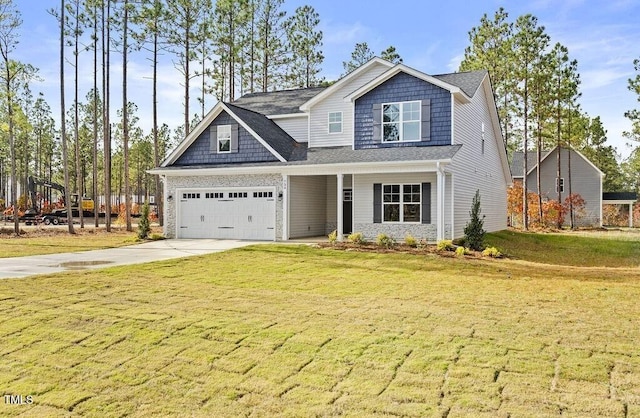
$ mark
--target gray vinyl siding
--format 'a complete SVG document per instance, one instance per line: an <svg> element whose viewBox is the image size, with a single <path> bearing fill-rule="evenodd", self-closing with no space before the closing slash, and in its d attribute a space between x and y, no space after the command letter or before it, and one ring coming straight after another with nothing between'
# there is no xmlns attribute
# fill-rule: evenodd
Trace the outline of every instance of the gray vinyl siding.
<svg viewBox="0 0 640 418"><path fill-rule="evenodd" d="M585 201L585 212L576 216L576 223L580 226L600 226L600 217L602 202L601 177L599 172L577 152L571 151L571 190L573 194L579 194ZM558 149L556 148L541 162L541 187L543 199L558 200L556 188L557 166ZM561 159L561 178L564 178L564 193L560 193L562 202L569 196L569 184L568 149L563 149L560 155ZM527 176L528 189L538 194L536 173L535 169ZM565 220L565 224L569 224L568 215Z"/></svg>
<svg viewBox="0 0 640 418"><path fill-rule="evenodd" d="M225 112L222 112L211 124L208 128L204 130L176 161L173 165L180 166L233 163L252 162L269 162L278 161L278 159L247 131L241 126L239 126L238 133L238 152L217 154L210 151L210 143L211 126L228 125L238 125L238 122Z"/></svg>
<svg viewBox="0 0 640 418"><path fill-rule="evenodd" d="M353 232L362 232L368 240L374 240L379 233L384 233L391 236L397 240L403 240L406 234L409 233L418 239L425 239L432 242L436 239L437 199L436 173L428 173L390 174L362 174L353 176L353 206L354 210L353 223ZM375 183L388 184L412 184L431 183L431 224L411 223L373 223L373 187Z"/></svg>
<svg viewBox="0 0 640 418"><path fill-rule="evenodd" d="M273 119L274 122L295 140L298 142L308 142L309 137L308 132L308 116L302 117L292 117Z"/></svg>
<svg viewBox="0 0 640 418"><path fill-rule="evenodd" d="M410 75L404 73L400 73L356 100L355 107L355 149L382 148L389 147L451 145L451 94L446 90ZM430 133L422 132L422 141L402 142L382 142L380 138L375 138L374 131L374 106L389 103L406 102L409 101L430 101ZM378 117L381 109L375 111Z"/></svg>
<svg viewBox="0 0 640 418"><path fill-rule="evenodd" d="M313 106L310 112L310 130L309 147L342 146L351 146L353 142L353 104L350 102L345 102L343 98L377 77L386 71L389 67L376 63L353 79L348 82L328 97ZM329 112L339 112L342 111L343 119L342 134L328 134L328 116Z"/></svg>
<svg viewBox="0 0 640 418"><path fill-rule="evenodd" d="M464 236L464 228L468 222L472 201L476 191L479 190L481 203L481 214L486 216L484 220L484 229L488 231L495 231L507 229L507 183L503 169L501 155L504 151L500 144L504 140L495 133L490 111L490 103L487 99L487 90L483 87L487 80L478 88L470 103L463 103L456 101L454 105L454 144L462 144L461 148L455 156L447 170L453 174L454 211L454 237L458 238ZM485 127L484 137L485 141L484 153L482 153L482 122ZM500 132L500 127L495 128Z"/></svg>
<svg viewBox="0 0 640 418"><path fill-rule="evenodd" d="M326 221L327 218L325 198L327 194L327 181L325 176L290 176L289 191L290 202L289 209L289 234L291 239L306 237L312 237L325 235Z"/></svg>

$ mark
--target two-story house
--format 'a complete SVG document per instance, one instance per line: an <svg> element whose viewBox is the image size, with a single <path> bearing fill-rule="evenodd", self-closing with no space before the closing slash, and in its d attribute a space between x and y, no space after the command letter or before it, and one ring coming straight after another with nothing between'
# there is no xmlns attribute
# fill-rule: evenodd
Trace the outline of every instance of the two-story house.
<svg viewBox="0 0 640 418"><path fill-rule="evenodd" d="M491 231L507 228L506 197L511 178L488 73L482 71L431 76L401 64L395 65L376 57L328 87L249 94L232 103L219 102L153 173L162 176L165 196L165 236L181 238L220 238L266 240L284 240L325 235L335 229L340 237L355 230L372 239L382 232L401 240L409 233L416 238L431 241L462 236L476 189L480 192L485 229Z"/></svg>

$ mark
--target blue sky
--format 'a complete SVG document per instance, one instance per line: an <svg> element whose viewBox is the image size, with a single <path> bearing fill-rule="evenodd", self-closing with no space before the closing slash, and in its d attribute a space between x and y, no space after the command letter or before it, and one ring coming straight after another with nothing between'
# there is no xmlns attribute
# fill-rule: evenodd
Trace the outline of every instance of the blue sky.
<svg viewBox="0 0 640 418"><path fill-rule="evenodd" d="M577 60L582 82L580 104L591 117L600 116L608 132L609 143L625 158L631 151L621 133L631 127L624 115L625 110L640 107L635 97L627 88L627 79L634 76L633 60L640 57L640 3L636 0L536 0L530 1L456 0L441 1L397 0L393 2L378 0L356 1L325 0L321 1L285 0L285 9L290 14L300 5L311 4L320 15L320 27L324 34L324 54L323 75L328 79L337 79L343 71L342 62L349 59L356 42L366 42L377 55L389 45L395 46L407 65L429 74L438 74L456 71L468 42L468 31L478 24L483 14L493 15L500 6L504 7L513 21L521 14L531 13L536 16L551 38L552 43L559 42L568 47L571 57ZM32 84L32 91L36 94L42 91L57 117L59 113L58 32L55 20L46 10L60 6L58 0L14 0L22 15L21 40L14 57L39 68L42 81ZM161 68L159 118L173 128L181 124L183 88L180 84L181 78L168 58ZM139 105L140 125L148 132L151 124L150 109L151 68L142 53L132 55L129 68L130 100ZM83 53L80 66L82 98L92 86L91 53ZM121 65L118 57L113 56L112 105L121 108L120 75ZM67 87L72 88L72 67L67 67ZM198 90L193 88L192 114L199 108L195 100ZM208 108L215 104L213 99L207 104ZM67 101L73 92L69 88Z"/></svg>

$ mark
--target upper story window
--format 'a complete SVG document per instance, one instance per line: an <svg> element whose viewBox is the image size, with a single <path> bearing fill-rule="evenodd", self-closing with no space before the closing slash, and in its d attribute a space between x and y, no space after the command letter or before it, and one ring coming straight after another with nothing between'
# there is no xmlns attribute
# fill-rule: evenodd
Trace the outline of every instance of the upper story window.
<svg viewBox="0 0 640 418"><path fill-rule="evenodd" d="M559 193L564 193L564 178L556 178L556 193L561 192Z"/></svg>
<svg viewBox="0 0 640 418"><path fill-rule="evenodd" d="M231 153L231 125L219 125L217 128L217 149L218 153Z"/></svg>
<svg viewBox="0 0 640 418"><path fill-rule="evenodd" d="M342 116L343 116L342 112L330 112L328 115L328 131L330 134L333 133L342 133Z"/></svg>
<svg viewBox="0 0 640 418"><path fill-rule="evenodd" d="M421 101L413 101L411 102L390 103L382 105L382 122L383 142L414 141L419 141L421 137L420 127L421 123Z"/></svg>

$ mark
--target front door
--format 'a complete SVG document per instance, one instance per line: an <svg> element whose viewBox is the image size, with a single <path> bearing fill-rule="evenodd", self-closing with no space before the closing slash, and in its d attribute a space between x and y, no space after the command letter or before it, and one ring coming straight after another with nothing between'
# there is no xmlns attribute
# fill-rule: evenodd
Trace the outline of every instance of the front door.
<svg viewBox="0 0 640 418"><path fill-rule="evenodd" d="M343 192L343 234L351 234L353 229L352 220L352 196L353 194L352 189L344 189Z"/></svg>

